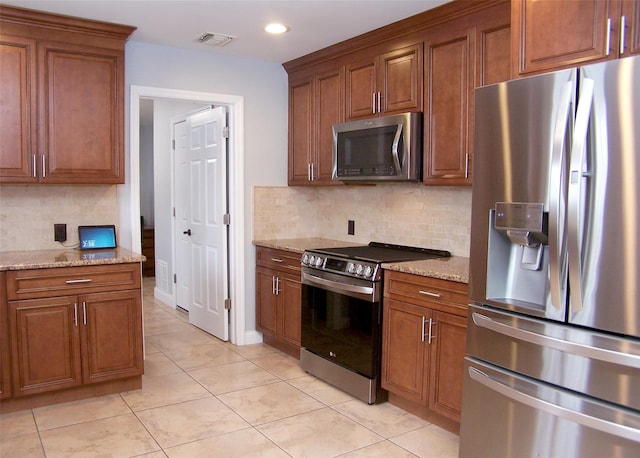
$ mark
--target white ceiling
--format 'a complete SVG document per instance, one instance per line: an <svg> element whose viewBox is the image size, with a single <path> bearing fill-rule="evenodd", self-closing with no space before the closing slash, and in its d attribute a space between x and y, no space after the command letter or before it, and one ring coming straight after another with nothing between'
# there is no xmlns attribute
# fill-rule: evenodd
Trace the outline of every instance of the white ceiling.
<svg viewBox="0 0 640 458"><path fill-rule="evenodd" d="M196 49L282 63L448 2L449 0L286 0L282 1L256 0L0 0L5 4L96 20L136 26L137 30L131 35L130 40L175 47ZM195 39L205 31L238 37L223 47L214 47L208 44L197 43ZM289 32L280 36L272 36L263 31L264 27L269 22L280 22L292 27Z"/></svg>

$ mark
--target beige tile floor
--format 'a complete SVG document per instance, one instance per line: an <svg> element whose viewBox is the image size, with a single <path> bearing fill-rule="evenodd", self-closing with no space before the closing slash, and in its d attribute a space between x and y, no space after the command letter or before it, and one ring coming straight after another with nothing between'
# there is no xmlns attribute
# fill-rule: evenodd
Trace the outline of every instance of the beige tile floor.
<svg viewBox="0 0 640 458"><path fill-rule="evenodd" d="M174 311L153 298L153 279L145 279L144 300L146 356L142 390L0 415L0 458L48 457L171 457L407 457L458 457L458 437L387 403L370 406L310 376L300 369L297 360L262 344L239 347L218 340L190 325L183 313Z"/></svg>

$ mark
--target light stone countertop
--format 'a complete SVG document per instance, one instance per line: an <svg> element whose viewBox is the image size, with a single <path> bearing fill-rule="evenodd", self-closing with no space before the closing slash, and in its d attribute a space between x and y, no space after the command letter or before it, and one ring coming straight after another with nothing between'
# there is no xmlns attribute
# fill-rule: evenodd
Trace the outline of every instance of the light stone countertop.
<svg viewBox="0 0 640 458"><path fill-rule="evenodd" d="M469 259L465 257L452 256L454 257L417 261L390 263L383 263L381 268L391 270L418 275L461 283L469 283ZM297 239L255 240L253 245L296 252L302 254L306 249L321 248L333 248L337 247L363 245L362 243L349 242L318 238L301 238Z"/></svg>
<svg viewBox="0 0 640 458"><path fill-rule="evenodd" d="M447 258L442 258L416 261L392 263L383 263L381 268L395 271L423 276L462 283L469 284L469 258L465 257L454 256Z"/></svg>
<svg viewBox="0 0 640 458"><path fill-rule="evenodd" d="M66 267L85 266L105 264L119 264L144 262L146 257L123 248L110 249L106 250L96 250L82 251L78 249L64 249L17 251L8 251L0 252L0 271Z"/></svg>

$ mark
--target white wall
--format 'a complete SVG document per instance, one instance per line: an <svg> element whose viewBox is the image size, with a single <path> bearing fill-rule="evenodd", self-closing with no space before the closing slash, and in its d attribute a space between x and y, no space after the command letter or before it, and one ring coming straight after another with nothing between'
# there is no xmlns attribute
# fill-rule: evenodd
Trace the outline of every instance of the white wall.
<svg viewBox="0 0 640 458"><path fill-rule="evenodd" d="M214 53L180 49L134 42L129 42L126 46L125 82L126 86L126 126L129 126L129 89L131 85L242 96L244 100L244 144L245 244L245 331L249 333L255 330L255 251L252 247L253 210L251 204L252 188L257 185L284 186L287 182L287 75L280 64L220 55ZM129 214L127 187L122 187L119 191L121 221ZM129 133L127 127L126 152L126 163L129 163ZM132 179L128 173L127 180ZM156 229L158 224L156 215Z"/></svg>

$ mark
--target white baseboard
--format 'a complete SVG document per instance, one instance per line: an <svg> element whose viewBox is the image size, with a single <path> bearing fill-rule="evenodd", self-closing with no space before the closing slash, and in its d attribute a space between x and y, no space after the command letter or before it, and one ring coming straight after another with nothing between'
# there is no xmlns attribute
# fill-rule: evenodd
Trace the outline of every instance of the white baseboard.
<svg viewBox="0 0 640 458"><path fill-rule="evenodd" d="M175 305L173 295L165 292L157 287L155 287L154 290L154 298L174 309L176 308Z"/></svg>
<svg viewBox="0 0 640 458"><path fill-rule="evenodd" d="M249 331L245 332L244 337L245 335L244 342L242 343L237 344L239 345L248 345L253 344L262 343L263 341L262 333L259 332L254 330L255 331Z"/></svg>

